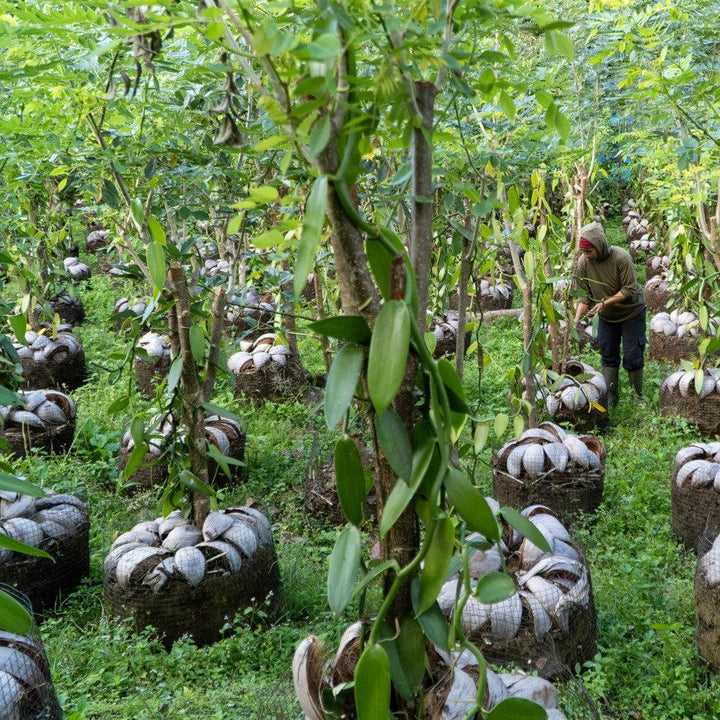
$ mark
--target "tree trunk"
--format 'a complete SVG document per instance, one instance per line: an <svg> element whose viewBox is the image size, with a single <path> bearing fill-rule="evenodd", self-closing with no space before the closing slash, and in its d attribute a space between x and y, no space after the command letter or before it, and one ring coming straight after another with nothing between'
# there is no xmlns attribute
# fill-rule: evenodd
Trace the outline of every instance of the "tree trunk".
<svg viewBox="0 0 720 720"><path fill-rule="evenodd" d="M432 82L415 82L416 101L422 116L422 125L413 130L412 151L413 177L412 184L413 201L412 206L412 226L410 242L410 257L416 280L418 296L418 310L417 323L421 332L425 331L433 235L432 228L434 206L433 205L432 170L433 160L431 140L434 118L434 105L437 89Z"/></svg>

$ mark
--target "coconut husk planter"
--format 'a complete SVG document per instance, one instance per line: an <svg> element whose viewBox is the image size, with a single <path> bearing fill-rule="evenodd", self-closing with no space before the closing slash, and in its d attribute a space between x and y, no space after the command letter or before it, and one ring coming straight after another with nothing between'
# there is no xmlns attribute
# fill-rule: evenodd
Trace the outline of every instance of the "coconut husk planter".
<svg viewBox="0 0 720 720"><path fill-rule="evenodd" d="M106 247L110 243L109 231L101 229L94 229L86 236L86 251L89 253L94 253L101 249Z"/></svg>
<svg viewBox="0 0 720 720"><path fill-rule="evenodd" d="M668 255L660 256L655 255L646 260L646 280L649 280L654 277L667 272L670 260Z"/></svg>
<svg viewBox="0 0 720 720"><path fill-rule="evenodd" d="M54 562L48 559L14 552L4 549L0 550L0 581L14 587L29 597L35 610L44 610L53 608L60 597L71 592L89 572L89 524L87 512L82 501L73 496L61 494L38 498L0 490L0 530L9 537L46 551L53 557Z"/></svg>
<svg viewBox="0 0 720 720"><path fill-rule="evenodd" d="M551 679L562 674L566 667L585 662L595 655L597 633L595 609L589 571L581 552L574 544L566 528L549 508L537 505L523 509L522 514L531 520L547 540L553 552L545 553L514 530L505 528L503 559L496 545L485 551L477 550L470 559L471 588L488 573L500 571L504 559L506 570L516 584L517 592L506 600L491 605L481 603L473 596L468 597L460 620L465 634L480 647L487 661L501 665L513 665L527 671L537 671L542 677ZM455 576L444 584L438 597L438 605L449 619L454 612L459 580ZM491 507L499 509L499 503L490 499ZM483 540L476 533L467 540Z"/></svg>
<svg viewBox="0 0 720 720"><path fill-rule="evenodd" d="M28 635L20 635L6 631L0 631L0 674L2 678L0 685L0 717L4 720L62 720L63 715L51 679L49 663L34 620ZM7 585L1 588L23 605L32 617L32 605L27 597Z"/></svg>
<svg viewBox="0 0 720 720"><path fill-rule="evenodd" d="M436 341L434 353L435 360L441 357L454 355L456 350L456 342L458 327L458 312L450 309L441 316L434 317L428 331L434 334ZM465 353L471 342L471 334L468 330L465 334L463 346Z"/></svg>
<svg viewBox="0 0 720 720"><path fill-rule="evenodd" d="M79 325L85 320L85 312L84 307L80 298L72 297L66 293L61 293L50 301L50 306L53 312L58 314L62 321L71 325Z"/></svg>
<svg viewBox="0 0 720 720"><path fill-rule="evenodd" d="M650 323L650 358L659 361L669 361L679 365L681 360L697 354L698 350L698 333L700 326L698 317L694 312L674 310L670 312L658 312L652 319ZM720 321L715 317L711 317L708 322L707 335L716 335Z"/></svg>
<svg viewBox="0 0 720 720"><path fill-rule="evenodd" d="M56 453L67 452L71 446L74 438L76 414L75 404L69 396L56 390L22 390L17 393L23 400L25 406L0 406L0 417L4 421L0 435L9 445L11 453L20 456L27 454L30 449L34 448Z"/></svg>
<svg viewBox="0 0 720 720"><path fill-rule="evenodd" d="M267 333L254 340L244 340L240 342L240 352L234 354L228 359L227 368L235 376L235 394L253 401L290 399L299 395L308 389L308 378L297 357L289 348L279 343L277 337L271 333Z"/></svg>
<svg viewBox="0 0 720 720"><path fill-rule="evenodd" d="M65 270L74 282L79 282L89 280L92 274L90 267L86 264L82 262L76 257L68 257L63 260L63 263Z"/></svg>
<svg viewBox="0 0 720 720"><path fill-rule="evenodd" d="M536 401L542 401L553 422L565 422L571 424L578 432L586 432L593 429L606 427L609 421L607 410L607 387L603 376L588 364L569 359L564 368L564 377L557 376L557 379L539 374L535 374L536 392ZM574 379L583 376L591 376L586 379L580 380ZM523 391L523 398L528 399L527 391ZM525 386L525 377L522 384Z"/></svg>
<svg viewBox="0 0 720 720"><path fill-rule="evenodd" d="M150 398L154 396L156 387L168 373L171 361L169 342L167 338L156 333L150 332L142 336L138 342L138 347L144 350L148 356L147 360L136 355L134 362L134 369L138 390L143 396Z"/></svg>
<svg viewBox="0 0 720 720"><path fill-rule="evenodd" d="M132 298L122 297L115 303L113 317L113 324L116 329L120 330L128 319L136 320L140 321L147 309L149 302L149 298Z"/></svg>
<svg viewBox="0 0 720 720"><path fill-rule="evenodd" d="M589 435L576 436L549 422L543 422L537 427L525 431L520 438L509 441L492 457L493 473L493 494L501 504L518 509L536 504L548 506L566 523L571 523L580 512L589 514L595 511L602 501L604 488L605 449L596 437Z"/></svg>
<svg viewBox="0 0 720 720"><path fill-rule="evenodd" d="M334 658L328 658L326 649L318 638L311 636L304 639L297 648L293 660L293 678L297 699L308 720L329 720L339 713L323 710L323 697L333 697L343 706L342 717L355 718L357 714L351 690L355 667L361 654L360 641L370 630L359 622L350 626L343 635ZM426 720L443 720L463 718L476 701L479 671L477 660L469 651L448 653L426 641L425 648L426 667L423 688L422 717ZM545 679L516 672L499 673L487 666L485 673L486 684L482 707L487 713L504 700L512 697L530 699L545 708L548 720L568 720L559 706L559 695L554 686ZM419 716L420 705L410 708L412 717Z"/></svg>
<svg viewBox="0 0 720 720"><path fill-rule="evenodd" d="M695 635L698 652L715 670L720 669L720 536L716 536L708 550L709 540L701 550L696 567L694 586L696 627Z"/></svg>
<svg viewBox="0 0 720 720"><path fill-rule="evenodd" d="M168 476L168 465L164 455L168 444L173 440L176 431L171 418L158 415L151 419L146 428L146 433L150 438L148 442L148 451L145 455L141 464L127 480L126 488L148 489L165 483ZM205 431L206 441L216 447L224 455L243 463L246 438L246 433L235 421L212 414L205 419ZM243 467L229 463L230 479L212 457L207 456L208 474L211 484L216 487L222 487L234 482L241 482L243 475ZM124 433L120 446L118 468L123 471L135 446L130 430Z"/></svg>
<svg viewBox="0 0 720 720"><path fill-rule="evenodd" d="M240 612L249 607L261 607L267 602L272 610L276 606L280 584L279 570L269 522L266 517L253 508L240 507L210 513L201 530L192 525L176 510L167 517L141 523L116 540L104 562L104 598L107 609L117 616L131 618L136 631L153 626L167 649L182 635L190 635L198 646L202 646L221 639L228 623Z"/></svg>
<svg viewBox="0 0 720 720"><path fill-rule="evenodd" d="M14 340L13 344L21 361L23 379L22 386L27 389L50 388L64 388L70 391L81 386L86 380L87 374L84 350L79 340L73 335L71 325L60 325L55 334L49 328L46 333L27 332L23 343Z"/></svg>
<svg viewBox="0 0 720 720"><path fill-rule="evenodd" d="M675 459L675 466L671 481L672 517L672 529L675 534L688 549L696 549L700 540L709 533L714 537L720 529L720 442L703 443L699 441L679 450Z"/></svg>
<svg viewBox="0 0 720 720"><path fill-rule="evenodd" d="M635 262L645 262L649 256L654 255L657 249L657 240L651 239L646 234L643 238L630 242L629 249L629 253Z"/></svg>
<svg viewBox="0 0 720 720"><path fill-rule="evenodd" d="M669 376L662 382L660 387L659 406L660 414L666 417L678 416L684 418L699 428L704 434L713 435L720 433L720 369L709 369L705 368L703 376L703 385L699 395L695 388L695 371L677 371Z"/></svg>
<svg viewBox="0 0 720 720"><path fill-rule="evenodd" d="M644 290L645 299L648 310L654 314L660 313L666 311L668 303L673 296L667 281L666 273L662 272L651 277L646 284Z"/></svg>
<svg viewBox="0 0 720 720"><path fill-rule="evenodd" d="M495 280L486 278L482 278L479 282L476 282L476 292L473 302L472 308L475 312L507 309L512 306L513 296L513 286L507 282L502 278Z"/></svg>
<svg viewBox="0 0 720 720"><path fill-rule="evenodd" d="M276 309L270 293L259 295L254 289L249 288L244 295L234 296L227 306L224 322L225 331L232 336L240 336L248 340L256 338L271 329Z"/></svg>

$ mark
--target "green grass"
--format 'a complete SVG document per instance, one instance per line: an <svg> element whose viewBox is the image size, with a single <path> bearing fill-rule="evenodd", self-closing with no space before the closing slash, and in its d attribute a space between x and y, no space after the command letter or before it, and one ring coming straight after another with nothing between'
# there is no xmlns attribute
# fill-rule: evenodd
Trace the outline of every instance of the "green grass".
<svg viewBox="0 0 720 720"><path fill-rule="evenodd" d="M215 400L240 414L248 433L246 482L223 492L222 503L244 503L250 496L267 512L273 524L283 584L281 617L269 625L259 612L238 618L223 641L198 650L189 640L178 642L168 654L149 634L138 635L106 613L102 603L102 561L114 537L137 521L157 515L156 495L152 492L131 496L117 494L117 449L124 422L145 404L134 393L128 414L109 416L105 408L128 389L129 371L109 373L108 353L123 348L124 338L109 327L111 306L130 286L116 288L108 277L98 276L81 290L89 318L79 330L93 373L89 382L74 394L78 402L78 433L72 454L57 458L36 456L17 464L33 480L58 491L75 493L87 501L91 517L91 576L55 610L43 616L41 630L51 661L53 678L67 716L75 720L182 718L213 720L300 720L302 715L293 697L290 664L295 645L308 634L319 635L332 646L354 615L333 619L324 597L327 562L337 531L303 511L303 484L309 463L330 459L333 437L326 431L318 402L289 402L256 407L238 403L221 381ZM650 363L646 373L646 394L643 403L631 397L626 377L621 378L622 398L602 439L608 452L604 501L596 515L581 522L575 533L586 552L592 576L599 630L599 654L581 670L583 682L605 718L712 720L720 715L720 682L698 658L694 645L693 573L696 559L676 542L670 530L670 479L672 459L678 448L700 438L687 424L658 417L658 385L670 368ZM506 370L520 360L522 331L517 320L482 326L479 337L487 361L479 384L476 356L467 358L464 382L468 398L483 418L507 410ZM509 438L493 436L475 464L475 482L487 494L491 488L490 455ZM315 372L323 369L319 345L309 337L300 340L304 360ZM611 242L618 243L620 228L615 224L609 233ZM582 358L597 365L598 357L589 351Z"/></svg>

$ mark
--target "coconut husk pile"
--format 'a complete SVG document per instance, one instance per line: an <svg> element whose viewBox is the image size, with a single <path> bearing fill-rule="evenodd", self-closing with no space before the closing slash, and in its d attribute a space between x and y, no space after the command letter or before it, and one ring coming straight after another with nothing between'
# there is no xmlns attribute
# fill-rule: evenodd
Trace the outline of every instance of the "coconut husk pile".
<svg viewBox="0 0 720 720"><path fill-rule="evenodd" d="M104 595L106 607L115 615L131 618L136 631L152 625L167 648L182 635L190 635L199 647L220 640L236 614L252 606L272 610L277 606L280 578L270 523L262 513L250 507L233 507L220 512L210 512L201 529L194 526L177 510L165 517L142 522L115 540L104 562Z"/></svg>
<svg viewBox="0 0 720 720"><path fill-rule="evenodd" d="M308 385L307 376L295 354L287 347L281 344L275 334L267 333L254 340L244 340L240 342L240 352L233 354L228 360L227 369L235 375L235 394L255 401L287 399L295 397L305 391Z"/></svg>
<svg viewBox="0 0 720 720"><path fill-rule="evenodd" d="M454 310L449 309L441 316L435 316L428 330L434 334L436 341L434 356L437 359L444 356L450 356L455 354L457 333L458 329L458 313ZM469 331L465 333L464 342L464 351L467 351L471 341L471 334Z"/></svg>
<svg viewBox="0 0 720 720"><path fill-rule="evenodd" d="M86 242L86 251L89 253L94 253L103 248L107 247L110 241L108 230L94 229L87 235Z"/></svg>
<svg viewBox="0 0 720 720"><path fill-rule="evenodd" d="M716 535L720 527L720 442L699 442L680 449L676 455L671 484L672 514L672 527L675 534L688 549L698 548L698 542L708 533Z"/></svg>
<svg viewBox="0 0 720 720"><path fill-rule="evenodd" d="M54 329L46 327L39 332L27 331L23 342L13 340L13 345L20 359L22 368L23 387L30 389L45 388L64 388L71 390L81 386L85 382L87 373L84 350L80 342L73 333L71 325L61 325Z"/></svg>
<svg viewBox="0 0 720 720"><path fill-rule="evenodd" d="M50 301L50 307L53 313L56 313L62 321L71 325L79 325L85 320L85 312L84 307L80 298L70 296L69 294L62 292Z"/></svg>
<svg viewBox="0 0 720 720"><path fill-rule="evenodd" d="M141 337L138 342L138 347L147 353L148 359L136 356L134 360L134 371L139 392L146 397L153 397L158 383L167 375L171 362L169 339L154 332L148 332Z"/></svg>
<svg viewBox="0 0 720 720"><path fill-rule="evenodd" d="M513 286L510 281L505 279L504 275L501 275L497 278L482 278L476 281L476 292L473 303L473 310L477 312L506 309L511 307L513 298Z"/></svg>
<svg viewBox="0 0 720 720"><path fill-rule="evenodd" d="M81 500L71 495L52 494L46 497L36 498L7 491L0 491L0 530L10 538L44 550L52 556L53 560L11 551L7 549L0 549L0 581L12 586L28 596L36 610L52 609L59 597L72 591L89 572L89 523L86 509Z"/></svg>
<svg viewBox="0 0 720 720"><path fill-rule="evenodd" d="M698 315L691 311L681 311L676 309L670 312L658 312L652 319L650 323L650 358L659 361L668 361L679 364L682 359L686 359L698 353L698 334L701 330ZM710 317L705 335L716 336L720 322L720 318Z"/></svg>
<svg viewBox="0 0 720 720"><path fill-rule="evenodd" d="M668 255L658 256L657 255L651 257L646 260L646 280L649 280L654 277L663 273L667 273L670 263L670 259Z"/></svg>
<svg viewBox="0 0 720 720"><path fill-rule="evenodd" d="M666 311L669 302L673 296L672 292L669 286L667 274L663 271L653 275L647 282L644 289L645 300L647 307L651 313L655 314Z"/></svg>
<svg viewBox="0 0 720 720"><path fill-rule="evenodd" d="M255 338L271 329L276 309L270 293L259 294L252 288L248 288L244 293L234 296L227 305L224 323L225 329L232 335L238 335L248 340Z"/></svg>
<svg viewBox="0 0 720 720"><path fill-rule="evenodd" d="M88 280L92 275L90 267L86 264L79 261L78 257L68 257L63 260L64 268L71 278L74 281L78 282Z"/></svg>
<svg viewBox="0 0 720 720"><path fill-rule="evenodd" d="M68 451L73 441L75 429L76 411L75 404L69 396L57 390L22 390L17 393L23 401L23 405L0 406L0 417L2 424L0 435L9 445L11 453L21 456L26 454L33 448L43 449L49 452L59 453Z"/></svg>
<svg viewBox="0 0 720 720"><path fill-rule="evenodd" d="M655 255L658 241L648 219L643 216L633 199L622 207L622 222L629 245L629 251L634 260L644 259L649 255Z"/></svg>
<svg viewBox="0 0 720 720"><path fill-rule="evenodd" d="M114 308L114 323L116 328L120 329L127 319L140 320L143 316L147 309L150 299L146 297L140 298L131 298L123 297L116 302Z"/></svg>
<svg viewBox="0 0 720 720"><path fill-rule="evenodd" d="M695 370L686 371L680 370L673 373L661 383L659 404L660 414L667 417L677 416L682 417L697 426L705 434L714 435L720 432L720 368L704 368L702 379L702 385L698 394L695 383L697 375Z"/></svg>
<svg viewBox="0 0 720 720"><path fill-rule="evenodd" d="M55 693L51 678L49 663L34 620L28 635L20 635L6 631L0 631L0 676L3 680L0 684L0 717L4 720L62 720L63 715ZM28 598L7 585L1 588L23 604L32 618L32 607Z"/></svg>
<svg viewBox="0 0 720 720"><path fill-rule="evenodd" d="M511 528L506 528L502 545L503 559L496 544L485 550L478 549L470 558L470 588L487 574L501 570L504 564L518 591L506 600L492 604L483 604L473 595L469 596L462 611L461 621L465 634L481 648L487 660L498 665L512 665L527 671L536 671L543 677L551 679L563 672L564 667L582 663L595 656L597 631L595 611L589 571L581 552L558 517L547 507L536 505L523 509L522 514L532 521L548 542L552 552L544 552ZM438 597L438 604L446 617L451 618L457 606L457 596L464 593L460 578L454 576L444 584ZM499 511L499 502L488 499L492 509ZM481 542L483 537L476 534L467 540Z"/></svg>
<svg viewBox="0 0 720 720"><path fill-rule="evenodd" d="M550 422L542 422L538 427L527 430L519 438L508 441L492 458L493 470L493 493L500 503L518 509L539 503L548 506L565 522L570 523L580 512L592 514L602 501L604 485L605 451L601 442L593 435L575 435Z"/></svg>

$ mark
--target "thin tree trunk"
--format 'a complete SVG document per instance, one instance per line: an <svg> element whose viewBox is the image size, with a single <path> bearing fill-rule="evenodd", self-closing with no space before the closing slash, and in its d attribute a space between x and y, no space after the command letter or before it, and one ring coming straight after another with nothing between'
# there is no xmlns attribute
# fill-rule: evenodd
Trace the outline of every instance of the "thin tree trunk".
<svg viewBox="0 0 720 720"><path fill-rule="evenodd" d="M204 412L201 404L203 400L202 389L199 382L197 366L193 357L190 342L190 329L192 322L190 306L191 301L184 272L181 263L171 262L169 272L170 286L174 297L177 316L177 327L182 363L181 383L182 391L182 421L186 431L186 441L190 463L190 471L205 485L209 484L205 447ZM196 526L201 527L210 511L210 500L208 496L194 491L193 496L193 520Z"/></svg>
<svg viewBox="0 0 720 720"><path fill-rule="evenodd" d="M478 218L472 242L463 235L460 265L460 273L458 291L458 320L455 353L455 365L458 376L462 381L464 367L465 353L465 331L467 316L468 294L468 288L475 243L480 223ZM468 211L465 220L465 227L469 232L471 225L471 216Z"/></svg>
<svg viewBox="0 0 720 720"><path fill-rule="evenodd" d="M413 133L412 150L413 177L412 184L413 199L412 208L412 226L410 242L410 259L416 278L418 297L418 315L417 319L419 330L423 333L426 325L430 268L433 238L432 233L433 211L432 165L433 161L431 138L434 120L434 103L438 90L432 82L418 82L414 84L417 104L422 116L422 126L414 129Z"/></svg>

